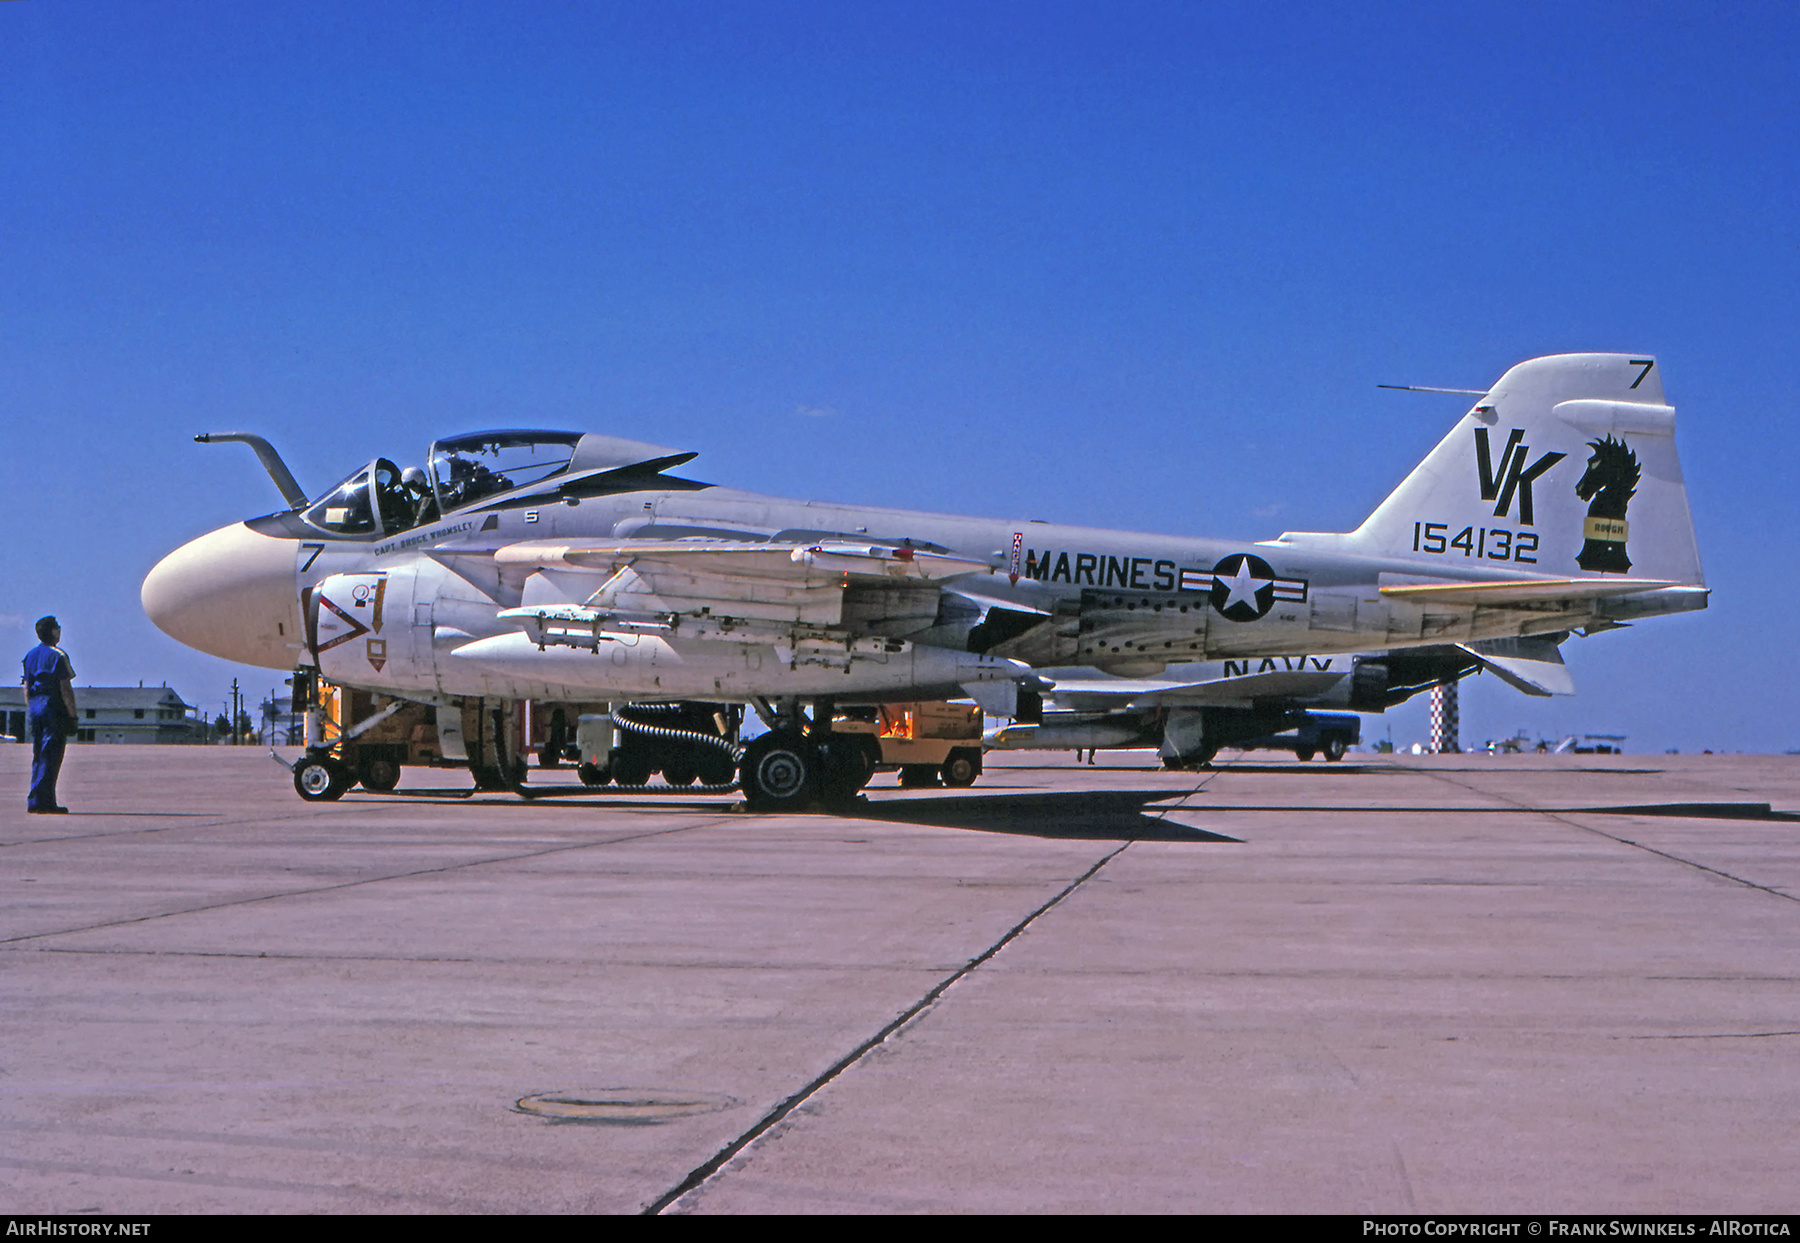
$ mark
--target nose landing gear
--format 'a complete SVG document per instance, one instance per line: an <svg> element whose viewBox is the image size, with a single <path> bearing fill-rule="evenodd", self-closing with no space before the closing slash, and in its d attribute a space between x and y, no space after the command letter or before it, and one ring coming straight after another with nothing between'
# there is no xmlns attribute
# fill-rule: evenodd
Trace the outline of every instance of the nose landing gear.
<svg viewBox="0 0 1800 1243"><path fill-rule="evenodd" d="M335 801L356 783L357 778L347 767L331 757L310 754L298 761L293 770L294 788L301 798L308 801Z"/></svg>

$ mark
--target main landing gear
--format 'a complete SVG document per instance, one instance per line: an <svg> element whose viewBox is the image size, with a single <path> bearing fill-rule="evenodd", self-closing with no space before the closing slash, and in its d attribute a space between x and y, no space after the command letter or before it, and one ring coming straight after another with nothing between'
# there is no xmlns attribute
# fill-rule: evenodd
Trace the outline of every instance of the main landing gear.
<svg viewBox="0 0 1800 1243"><path fill-rule="evenodd" d="M746 744L738 771L746 806L753 811L799 811L819 802L832 809L851 805L872 776L880 757L877 740L867 734L833 733L828 726L833 714L830 704L817 704L812 721L808 723L793 703L778 713L759 703L759 710L772 725L770 731Z"/></svg>

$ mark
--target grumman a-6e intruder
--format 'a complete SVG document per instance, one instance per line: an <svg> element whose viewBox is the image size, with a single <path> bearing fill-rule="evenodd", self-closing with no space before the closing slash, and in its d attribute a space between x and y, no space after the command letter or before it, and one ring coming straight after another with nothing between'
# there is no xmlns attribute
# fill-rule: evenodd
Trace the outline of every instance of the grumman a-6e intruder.
<svg viewBox="0 0 1800 1243"><path fill-rule="evenodd" d="M969 695L999 710L1041 667L1082 666L1138 678L1194 660L1361 652L1608 629L1642 617L1704 608L1707 596L1659 370L1650 356L1579 354L1529 360L1508 371L1358 529L1344 534L1290 533L1254 544L778 499L695 481L674 473L697 454L601 435L546 431L491 431L436 442L421 470L379 458L316 497L306 497L266 442L233 434L254 444L291 508L217 530L175 551L152 570L141 591L146 612L170 636L220 657L313 677L434 708L444 756L515 788L523 775L511 705L530 700L598 718L595 705L694 702L752 704L772 728L730 756L750 806L774 809L851 798L870 775L863 735L832 733L833 711L857 705ZM313 721L295 780L303 793L333 795L350 784ZM1204 754L1203 716L1172 717L1164 755Z"/></svg>

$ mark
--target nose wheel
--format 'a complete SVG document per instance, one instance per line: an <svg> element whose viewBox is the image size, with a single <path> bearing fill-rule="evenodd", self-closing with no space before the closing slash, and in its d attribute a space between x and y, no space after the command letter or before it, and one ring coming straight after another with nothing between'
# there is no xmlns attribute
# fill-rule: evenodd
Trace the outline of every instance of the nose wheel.
<svg viewBox="0 0 1800 1243"><path fill-rule="evenodd" d="M306 801L336 801L357 781L355 775L346 767L334 759L309 755L296 764L293 771L295 791Z"/></svg>

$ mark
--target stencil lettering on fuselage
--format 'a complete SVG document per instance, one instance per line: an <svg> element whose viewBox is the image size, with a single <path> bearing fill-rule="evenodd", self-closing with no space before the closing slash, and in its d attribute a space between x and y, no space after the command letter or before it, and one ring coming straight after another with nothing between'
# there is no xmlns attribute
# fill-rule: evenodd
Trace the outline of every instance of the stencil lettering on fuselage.
<svg viewBox="0 0 1800 1243"><path fill-rule="evenodd" d="M1230 554L1208 569L1183 567L1173 560L1136 557L1121 557L1048 549L1026 550L1022 576L1041 582L1146 591L1206 593L1214 610L1229 621L1248 622L1263 618L1278 601L1305 602L1308 598L1308 580L1279 577L1266 560L1251 554Z"/></svg>

